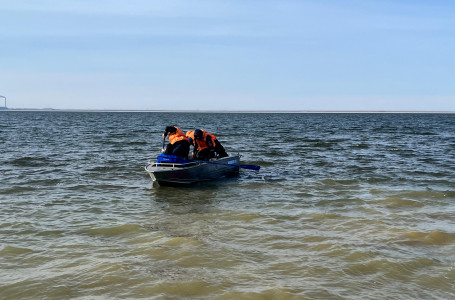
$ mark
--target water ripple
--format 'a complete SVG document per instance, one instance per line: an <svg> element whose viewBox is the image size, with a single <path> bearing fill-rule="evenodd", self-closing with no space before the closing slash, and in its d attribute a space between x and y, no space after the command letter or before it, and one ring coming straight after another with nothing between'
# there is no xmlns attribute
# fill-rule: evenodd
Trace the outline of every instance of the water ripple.
<svg viewBox="0 0 455 300"><path fill-rule="evenodd" d="M455 176L454 135L455 114L262 114L56 112L0 112L1 130L0 141L5 150L0 157L0 267L0 294L7 299L66 298L85 299L382 299L393 297L400 299L450 299L454 297L455 261ZM185 130L203 128L215 134L229 153L241 153L242 163L261 165L261 171L241 170L240 177L182 188L153 186L143 169L144 164L160 153L162 131L168 124L175 124Z"/></svg>

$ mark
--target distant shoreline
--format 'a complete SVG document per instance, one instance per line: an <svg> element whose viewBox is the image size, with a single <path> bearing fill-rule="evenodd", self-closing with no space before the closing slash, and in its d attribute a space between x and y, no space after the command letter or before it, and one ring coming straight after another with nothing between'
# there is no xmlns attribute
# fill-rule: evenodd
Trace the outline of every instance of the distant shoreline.
<svg viewBox="0 0 455 300"><path fill-rule="evenodd" d="M369 113L385 114L389 113L418 114L455 114L455 111L428 111L392 110L388 111L384 110L127 110L105 109L58 109L46 108L42 109L26 108L2 108L0 112L12 111L19 112L30 112L34 111L45 112L117 112L121 113L124 112L169 113L294 113L298 114L311 113Z"/></svg>

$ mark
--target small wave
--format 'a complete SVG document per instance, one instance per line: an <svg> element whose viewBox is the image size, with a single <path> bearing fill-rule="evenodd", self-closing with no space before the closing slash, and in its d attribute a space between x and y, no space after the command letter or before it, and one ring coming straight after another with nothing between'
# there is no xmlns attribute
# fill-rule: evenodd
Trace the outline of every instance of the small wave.
<svg viewBox="0 0 455 300"><path fill-rule="evenodd" d="M244 176L245 178L243 179L249 179L247 180L256 179L261 181L249 181L245 182L244 188L245 188L249 190L255 190L259 188L263 187L265 181L269 181L268 178L264 178L264 176L260 177L250 177Z"/></svg>
<svg viewBox="0 0 455 300"><path fill-rule="evenodd" d="M413 231L405 234L406 241L403 242L407 244L412 244L419 243L431 245L442 245L449 244L455 242L455 233L450 233L442 231L421 232Z"/></svg>
<svg viewBox="0 0 455 300"><path fill-rule="evenodd" d="M0 189L0 194L4 194L6 195L11 194L15 194L19 193L35 191L36 189L36 188L28 186L13 186L13 187L6 189Z"/></svg>
<svg viewBox="0 0 455 300"><path fill-rule="evenodd" d="M225 293L222 299L249 299L254 300L269 299L292 300L299 300L297 299L303 300L308 298L301 296L296 296L293 290L287 290L283 288L275 288L257 292L253 291L245 291L247 292L239 291L229 291ZM338 298L336 297L332 295L333 298ZM330 298L329 295L325 297Z"/></svg>
<svg viewBox="0 0 455 300"><path fill-rule="evenodd" d="M325 148L326 150L330 150L332 149L334 145L337 145L334 143L322 141L318 141L320 142L317 142L311 145L312 147L319 148Z"/></svg>
<svg viewBox="0 0 455 300"><path fill-rule="evenodd" d="M43 231L36 234L39 236L48 236L61 235L65 232L62 230L46 230L48 231Z"/></svg>
<svg viewBox="0 0 455 300"><path fill-rule="evenodd" d="M22 167L38 167L49 164L48 163L48 161L46 158L40 157L33 157L25 156L27 157L23 157L15 159L12 161L11 162L12 165Z"/></svg>
<svg viewBox="0 0 455 300"><path fill-rule="evenodd" d="M320 182L327 186L334 187L332 186L345 185L349 185L358 183L358 180L354 179L341 179L335 180L337 179L325 179Z"/></svg>
<svg viewBox="0 0 455 300"><path fill-rule="evenodd" d="M274 166L275 164L274 162L270 161L266 161L260 160L262 161L257 160L255 161L251 160L253 161L244 161L246 162L241 161L241 164L247 164L260 165L262 167L270 166Z"/></svg>
<svg viewBox="0 0 455 300"><path fill-rule="evenodd" d="M106 173L112 171L123 171L126 169L122 166L98 166L91 168L87 169L87 171L92 172L99 172Z"/></svg>
<svg viewBox="0 0 455 300"><path fill-rule="evenodd" d="M110 190L116 190L125 189L126 187L113 184L85 184L87 185L81 184L75 184L77 185L72 185L67 187L68 190L77 191L88 191L88 190L92 191L97 190L105 190L103 191Z"/></svg>
<svg viewBox="0 0 455 300"><path fill-rule="evenodd" d="M283 157L283 152L279 150L271 150L263 154L264 157L272 158L277 157L281 157L279 158Z"/></svg>
<svg viewBox="0 0 455 300"><path fill-rule="evenodd" d="M41 179L31 180L27 182L27 184L34 185L52 186L57 185L61 182L61 180L57 178L52 178L54 179Z"/></svg>
<svg viewBox="0 0 455 300"><path fill-rule="evenodd" d="M361 144L356 144L351 146L350 148L353 149L368 149L370 148L368 144L364 143L359 143Z"/></svg>
<svg viewBox="0 0 455 300"><path fill-rule="evenodd" d="M121 142L123 146L124 144L124 146L131 145L141 145L141 146L149 144L145 141L130 141L128 142Z"/></svg>
<svg viewBox="0 0 455 300"><path fill-rule="evenodd" d="M408 261L404 262L399 262L386 259L376 259L363 263L354 263L349 265L346 269L345 267L344 272L350 275L360 276L365 275L374 275L387 274L387 277L401 279L407 274L411 273L417 270L422 268L426 268L434 264L435 262L427 258L420 258L416 259L412 259Z"/></svg>
<svg viewBox="0 0 455 300"><path fill-rule="evenodd" d="M407 191L409 192L404 192L399 195L403 197L414 199L442 199L448 196L450 197L451 192L431 191ZM452 192L452 196L455 196L455 192Z"/></svg>
<svg viewBox="0 0 455 300"><path fill-rule="evenodd" d="M346 256L346 260L352 262L367 261L373 259L374 255L372 252L368 251L353 251Z"/></svg>
<svg viewBox="0 0 455 300"><path fill-rule="evenodd" d="M29 253L33 252L33 250L26 248L9 246L5 246L4 248L0 250L0 256L7 255L18 255L22 254Z"/></svg>
<svg viewBox="0 0 455 300"><path fill-rule="evenodd" d="M126 225L113 226L111 227L93 228L83 230L83 232L88 234L91 235L114 236L141 230L143 230L142 226L135 224L124 224Z"/></svg>
<svg viewBox="0 0 455 300"><path fill-rule="evenodd" d="M249 221L260 219L262 218L262 215L258 214L250 213L244 213L242 214L235 214L229 215L225 217L225 220L234 221L251 222Z"/></svg>
<svg viewBox="0 0 455 300"><path fill-rule="evenodd" d="M422 207L425 205L417 201L400 197L397 197L393 196L395 197L390 197L384 200L380 201L382 203L386 205L387 207L392 208L411 207Z"/></svg>
<svg viewBox="0 0 455 300"><path fill-rule="evenodd" d="M324 206L322 207L331 206L336 206L343 207L347 205L359 205L363 203L363 200L359 198L348 198L330 199L326 199L320 200L315 203L316 206Z"/></svg>
<svg viewBox="0 0 455 300"><path fill-rule="evenodd" d="M370 177L366 179L366 182L372 184L377 183L386 182L390 180L390 178L388 177L383 176L383 177L378 176L376 177Z"/></svg>
<svg viewBox="0 0 455 300"><path fill-rule="evenodd" d="M337 219L341 216L340 215L332 213L315 213L312 215L312 219L315 220L335 219Z"/></svg>
<svg viewBox="0 0 455 300"><path fill-rule="evenodd" d="M284 177L278 178L280 177L275 177L271 175L261 175L259 179L263 182L259 183L262 185L265 182L281 182L286 181L288 180ZM251 177L252 179L256 177ZM259 185L258 186L259 188Z"/></svg>
<svg viewBox="0 0 455 300"><path fill-rule="evenodd" d="M176 236L171 238L162 244L165 246L181 246L186 245L186 246L190 245L195 246L200 246L202 243L198 240L192 237L192 235L188 234L183 234L180 236Z"/></svg>

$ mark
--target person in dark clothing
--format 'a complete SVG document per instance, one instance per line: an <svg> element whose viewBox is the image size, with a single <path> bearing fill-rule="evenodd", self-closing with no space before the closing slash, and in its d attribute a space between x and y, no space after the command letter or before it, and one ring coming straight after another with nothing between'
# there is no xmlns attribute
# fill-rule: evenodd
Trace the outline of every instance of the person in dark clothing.
<svg viewBox="0 0 455 300"><path fill-rule="evenodd" d="M181 157L186 159L188 156L190 145L188 139L182 131L178 127L174 126L167 126L163 135L163 144L167 135L169 138L169 142L164 150L164 154L169 155L173 155Z"/></svg>
<svg viewBox="0 0 455 300"><path fill-rule="evenodd" d="M188 131L186 134L191 144L194 146L193 155L194 159L208 160L217 156L221 158L228 156L224 148L214 135L200 129L196 129L195 131Z"/></svg>

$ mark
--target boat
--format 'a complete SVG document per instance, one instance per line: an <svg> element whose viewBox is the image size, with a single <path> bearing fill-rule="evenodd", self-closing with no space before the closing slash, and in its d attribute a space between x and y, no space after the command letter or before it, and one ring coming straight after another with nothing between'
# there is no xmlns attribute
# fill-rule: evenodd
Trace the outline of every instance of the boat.
<svg viewBox="0 0 455 300"><path fill-rule="evenodd" d="M161 185L184 185L193 184L199 182L210 181L238 175L241 167L250 166L248 165L239 165L240 155L231 156L209 160L210 161L188 160L176 156L160 154L155 162L149 162L145 167L145 171L149 174L153 181Z"/></svg>

